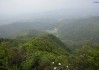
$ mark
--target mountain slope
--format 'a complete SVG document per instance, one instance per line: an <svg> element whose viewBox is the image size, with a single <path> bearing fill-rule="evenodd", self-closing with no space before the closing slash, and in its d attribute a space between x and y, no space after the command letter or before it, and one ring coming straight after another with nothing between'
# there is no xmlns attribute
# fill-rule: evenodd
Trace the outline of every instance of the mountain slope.
<svg viewBox="0 0 99 70"><path fill-rule="evenodd" d="M99 18L88 18L88 19L79 20L69 25L71 25L71 27L69 29L65 29L65 27L63 27L61 28L62 29L60 33L62 33L64 36L61 37L66 38L70 40L89 40L93 38L95 39L95 38L98 38L98 35L99 35L99 20L98 20ZM62 28L64 28L63 30ZM63 31L63 32L62 32ZM64 34L63 34L64 33Z"/></svg>
<svg viewBox="0 0 99 70"><path fill-rule="evenodd" d="M55 30L56 28L57 32L53 33L54 34L61 38L61 40L65 40L78 41L90 41L95 40L96 42L96 39L99 43L99 36L98 38L99 34L99 17L93 17L91 18L82 19L76 20L71 20L73 21L69 20L68 21L64 20L61 21L57 24L52 26L54 27L50 28L49 27L50 32Z"/></svg>
<svg viewBox="0 0 99 70"><path fill-rule="evenodd" d="M15 35L10 36L10 38L19 39L30 39L37 36L42 35L47 33L39 30L24 30L26 31L21 31L17 33L13 34Z"/></svg>
<svg viewBox="0 0 99 70"><path fill-rule="evenodd" d="M17 70L15 69L20 70L52 70L56 65L57 67L57 69L64 70L66 69L66 65L68 64L68 55L69 53L67 49L65 49L61 41L58 41L60 40L55 37L56 36L51 35L47 34L49 35L43 35L35 37L29 40L24 40L26 41L22 43L21 41L21 43L13 42L15 43L19 44L16 46L16 44L14 44L13 45L12 41L19 41L15 39L13 40L7 40L9 39L5 40L7 39L3 40L4 39L0 40L0 70L5 70L3 69L10 70L15 70L13 69ZM58 63L61 63L61 66L58 65ZM15 46L16 47L12 47L14 46L15 45ZM52 63L54 62L55 64ZM4 52L5 51L7 52Z"/></svg>
<svg viewBox="0 0 99 70"><path fill-rule="evenodd" d="M33 29L38 30L37 33L40 29L40 31L45 31L53 34L60 38L60 39L64 41L64 43L69 44L77 44L92 43L99 43L99 36L98 38L99 34L99 18L98 16L96 17L91 17L79 19L65 19L65 18L58 20L60 19L53 20L55 19L51 20L53 19L41 19L30 22L18 22L14 24L10 24L2 26L0 26L0 37L9 37L15 34L17 35L18 32L22 32L22 31L24 32L25 30L29 30ZM35 31L34 32L35 34ZM20 35L19 36L20 38Z"/></svg>
<svg viewBox="0 0 99 70"><path fill-rule="evenodd" d="M91 17L89 18L79 19L77 19L73 20L75 19L69 20L62 20L58 22L58 23L53 25L47 29L47 32L49 32L55 35L61 39L68 47L73 49L74 50L76 48L80 48L78 47L84 44L91 44L89 45L98 44L99 42L99 17Z"/></svg>
<svg viewBox="0 0 99 70"><path fill-rule="evenodd" d="M10 24L0 26L0 37L10 37L10 36L15 34L16 33L21 32L27 30L38 30L42 31L43 29L44 28L50 26L48 25L53 25L51 24L55 22L55 20L49 19L38 19L36 20L29 21L17 22Z"/></svg>
<svg viewBox="0 0 99 70"><path fill-rule="evenodd" d="M32 40L31 39L29 43L31 43L33 45L34 44L34 46L36 45L36 47L39 47L40 48L40 46L42 46L41 48L42 48L42 50L44 50L43 47L47 48L47 50L49 50L52 51L54 47L55 48L56 47L57 50L58 48L64 48L65 50L70 51L68 48L66 48L66 46L61 42L61 40L59 40L57 37L51 34L40 35L40 36L34 37ZM33 43L33 42L35 42ZM35 44L34 43L35 43ZM40 43L40 44L39 44Z"/></svg>
<svg viewBox="0 0 99 70"><path fill-rule="evenodd" d="M53 67L51 64L53 62L58 63L59 61L62 65L62 66L57 68L64 70L65 69L65 65L69 64L68 63L68 59L67 55L68 57L68 52L69 50L65 48L60 40L59 42L59 38L58 40L55 36L48 34L46 35L42 35L34 38L30 40L22 46L22 47L26 49L27 53L28 54L30 58L28 59L32 60L36 58L39 60L37 62L40 64L36 67L38 67L38 70L42 69L40 70L47 70L45 69L49 70L54 68ZM26 64L30 61L28 60L22 65L26 67ZM32 68L33 70L33 68L36 69L34 65ZM32 63L30 66L31 69L31 65L33 65ZM56 66L58 66L57 64Z"/></svg>

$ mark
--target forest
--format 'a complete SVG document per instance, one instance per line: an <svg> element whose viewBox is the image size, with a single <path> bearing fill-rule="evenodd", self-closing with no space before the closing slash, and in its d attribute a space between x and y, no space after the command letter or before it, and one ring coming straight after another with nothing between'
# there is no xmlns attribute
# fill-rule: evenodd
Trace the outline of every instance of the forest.
<svg viewBox="0 0 99 70"><path fill-rule="evenodd" d="M80 49L76 49L76 51L73 51L68 48L67 47L60 39L55 36L51 34L42 34L44 35L37 36L30 39L23 39L19 38L13 39L7 39L1 38L0 41L0 70L98 70L99 68L99 46L98 44L90 45L86 44L82 46L80 46Z"/></svg>

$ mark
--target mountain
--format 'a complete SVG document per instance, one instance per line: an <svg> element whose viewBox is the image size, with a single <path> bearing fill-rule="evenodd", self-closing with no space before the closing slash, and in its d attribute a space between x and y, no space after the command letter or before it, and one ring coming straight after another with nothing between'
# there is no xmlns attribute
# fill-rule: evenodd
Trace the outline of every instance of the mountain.
<svg viewBox="0 0 99 70"><path fill-rule="evenodd" d="M0 37L10 37L10 36L23 31L28 30L33 30L31 29L36 30L40 30L50 24L51 23L47 24L45 24L49 21L40 20L36 20L32 22L17 22L12 24L8 24L6 25L0 26Z"/></svg>
<svg viewBox="0 0 99 70"><path fill-rule="evenodd" d="M55 68L57 68L59 70L67 70L65 69L74 70L94 70L92 69L98 70L99 68L99 58L98 60L99 54L99 32L99 17L93 17L89 18L80 19L76 19L64 20L66 19L59 20L53 24L54 23L49 24L50 22L44 26L38 23L41 28L38 28L40 27L34 25L34 23L31 23L31 25L27 23L26 22L25 26L23 22L21 26L20 22L18 25L16 22L16 25L14 24L5 25L0 27L0 35L2 35L2 37L6 37L3 35L2 34L7 32L6 38L7 37L11 37L14 39L0 39L0 70L52 70ZM18 26L21 28L16 29L17 27ZM12 30L11 35L9 32ZM6 31L3 32L3 29L4 30ZM52 34L50 34L48 33L52 33ZM11 26L13 25L13 27ZM55 36L53 35L57 35ZM26 27L23 27L24 26ZM7 28L9 29L6 29Z"/></svg>
<svg viewBox="0 0 99 70"><path fill-rule="evenodd" d="M27 30L23 31L13 34L15 35L10 36L10 38L17 39L30 39L34 37L36 37L40 35L46 34L48 33L38 30L33 30L35 29L29 30L31 29Z"/></svg>
<svg viewBox="0 0 99 70"><path fill-rule="evenodd" d="M33 70L31 69L36 70L49 70L55 68L52 66L56 66L60 69L64 69L67 67L65 67L68 63L68 56L69 52L68 52L69 50L64 47L65 45L56 37L51 34L46 34L44 35L38 36L28 40L21 40L13 39L15 40L11 39L0 39L0 70L5 70L3 69L10 70L15 70L13 69L17 70L15 69L22 70ZM61 65L60 67L58 64L59 62ZM52 63L54 62L55 64ZM17 43L18 42L20 43ZM5 51L7 52L4 52Z"/></svg>
<svg viewBox="0 0 99 70"><path fill-rule="evenodd" d="M36 49L41 49L42 51L55 52L55 49L57 49L57 51L60 50L61 53L62 51L60 49L62 48L68 51L70 50L67 48L66 47L61 41L62 40L60 40L55 36L51 34L43 34L45 35L41 35L33 38L28 41L25 45L26 47L27 45L29 46L33 48L33 45L35 49L38 48ZM32 44L30 45L27 44ZM59 52L57 52L57 53L58 53Z"/></svg>
<svg viewBox="0 0 99 70"><path fill-rule="evenodd" d="M99 46L98 44L93 46L91 46L85 45L78 50L77 49L75 53L71 53L68 48L67 50L66 47L57 37L52 35L53 34L46 34L44 35L39 35L41 36L34 37L31 39L0 39L0 70L51 70L55 69L60 70L68 70L66 69L73 70L94 70L92 69L98 70L99 68Z"/></svg>
<svg viewBox="0 0 99 70"><path fill-rule="evenodd" d="M98 33L99 27L99 17L94 18L96 17L92 18L89 18L85 19L77 20L71 23L67 24L59 24L58 26L62 25L61 26L60 28L59 26L59 31L60 29L59 33L63 39L65 38L69 40L80 40L78 41L86 40L94 38L98 38L99 32Z"/></svg>
<svg viewBox="0 0 99 70"><path fill-rule="evenodd" d="M58 24L51 25L53 26L49 28L48 29L47 31L51 33L52 33L57 36L62 40L63 40L64 43L66 43L66 45L69 44L75 44L73 46L77 44L81 44L90 43L90 44L99 43L99 36L98 38L99 34L99 17L90 17L92 18L88 18L73 20L63 20L59 22L58 23Z"/></svg>
<svg viewBox="0 0 99 70"><path fill-rule="evenodd" d="M26 31L28 35L28 30L35 30L32 32L30 31L30 33L36 33L36 29L37 31L37 35L39 32L38 31L42 31L40 33L43 32L41 33L46 32L51 33L55 35L61 39L66 45L70 44L72 45L73 43L73 47L75 44L75 46L79 44L83 44L90 43L90 44L99 43L99 36L98 38L99 34L99 19L98 15L97 17L89 17L85 18L73 19L48 19L49 18L43 19L44 18L40 19L26 22L25 21L23 22L17 22L12 24L8 24L6 25L0 26L0 37L9 37L14 35L16 35L14 36L19 35L20 38L22 34L21 33L22 31L24 35L25 31Z"/></svg>

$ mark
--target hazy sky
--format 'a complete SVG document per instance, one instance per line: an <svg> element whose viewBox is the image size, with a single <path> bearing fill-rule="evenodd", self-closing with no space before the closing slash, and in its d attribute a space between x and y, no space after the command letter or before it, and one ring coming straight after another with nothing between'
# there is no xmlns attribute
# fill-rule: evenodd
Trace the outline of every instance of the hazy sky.
<svg viewBox="0 0 99 70"><path fill-rule="evenodd" d="M98 13L99 11L99 0L0 0L0 25L5 24L12 23L22 19L25 19L26 20L28 16L29 18L33 16L35 17L35 15L37 16L38 14L42 14L43 12L43 14L50 11L55 11L55 12L60 10L63 15L62 11L66 13L67 14L66 17L70 12L70 15L73 15L71 16L75 15L80 14L79 18L84 15L90 14L89 15L89 16L92 15L99 15ZM72 12L77 11L74 13ZM82 11L83 13L81 16ZM78 9L78 14L77 12Z"/></svg>
<svg viewBox="0 0 99 70"><path fill-rule="evenodd" d="M25 13L29 13L34 12L32 13L39 12L43 12L52 10L63 9L69 9L67 8L71 9L74 8L72 9L77 9L81 8L79 9L84 8L97 8L98 11L99 9L98 10L99 6L99 3L96 3L94 2L97 1L98 2L99 0L4 0L0 0L0 14L4 15L17 14Z"/></svg>

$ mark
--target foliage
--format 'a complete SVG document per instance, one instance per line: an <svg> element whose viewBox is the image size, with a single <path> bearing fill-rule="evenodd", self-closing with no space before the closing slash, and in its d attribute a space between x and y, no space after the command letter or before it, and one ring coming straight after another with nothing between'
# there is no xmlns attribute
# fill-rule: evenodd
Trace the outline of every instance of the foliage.
<svg viewBox="0 0 99 70"><path fill-rule="evenodd" d="M76 51L75 56L73 55L74 56L70 57L70 59L73 58L71 61L73 62L71 62L72 64L72 68L75 70L80 70L78 69L83 70L98 70L99 68L99 44L98 47L94 46L93 47L86 45L84 45L80 50ZM96 48L97 48L97 49L96 50Z"/></svg>
<svg viewBox="0 0 99 70"><path fill-rule="evenodd" d="M44 70L53 69L53 65L50 63L54 62L57 63L58 66L58 62L61 62L62 63L62 67L63 69L68 62L67 58L68 54L68 52L66 52L66 50L63 45L61 41L56 38L55 36L51 35L43 35L41 36L35 37L30 40L26 40L24 43L24 40L20 40L16 39L17 40L11 40L10 42L10 39L6 40L1 40L0 47L0 70L33 70L31 69L36 70ZM17 43L18 45L15 44ZM18 41L20 42L17 42Z"/></svg>
<svg viewBox="0 0 99 70"><path fill-rule="evenodd" d="M11 39L0 39L0 70L55 70L53 69L60 70L98 70L99 68L99 45L97 44L91 46L89 45L85 45L81 47L83 48L78 49L74 52L73 53L66 48L65 48L66 46L56 37L50 34L46 34L44 35L38 36L28 40Z"/></svg>

